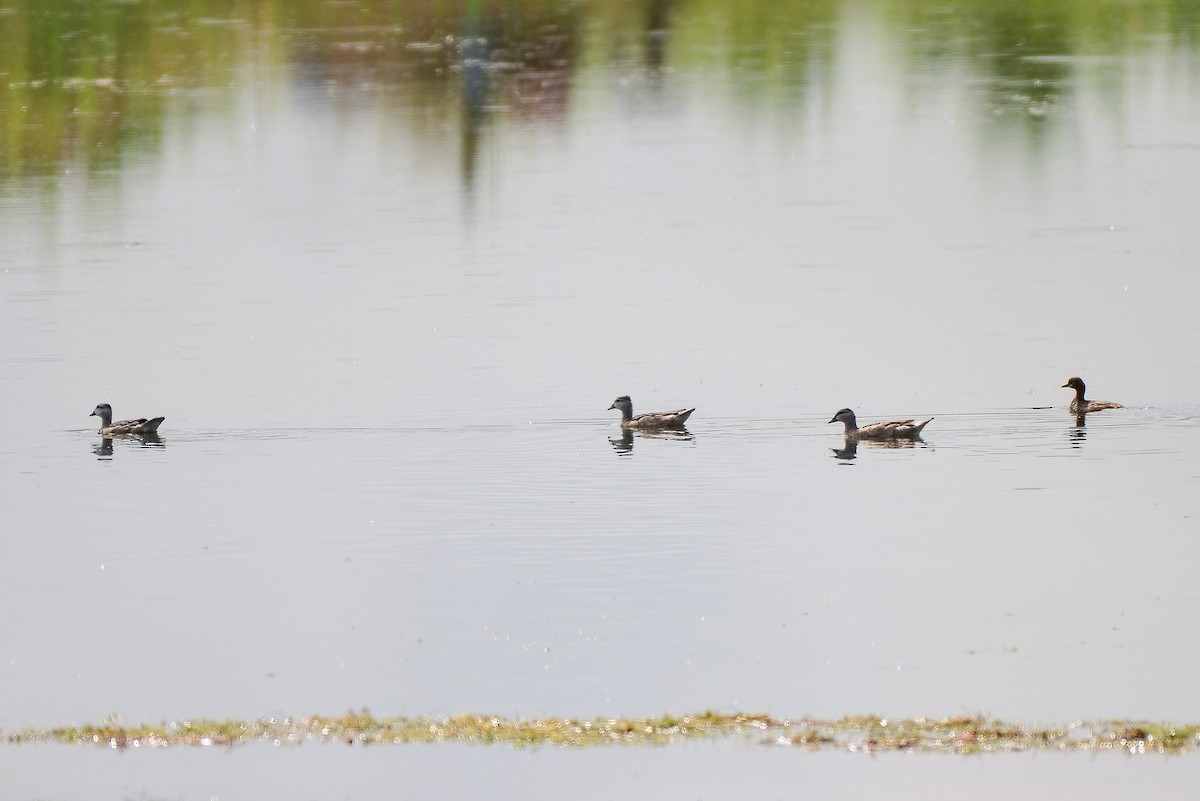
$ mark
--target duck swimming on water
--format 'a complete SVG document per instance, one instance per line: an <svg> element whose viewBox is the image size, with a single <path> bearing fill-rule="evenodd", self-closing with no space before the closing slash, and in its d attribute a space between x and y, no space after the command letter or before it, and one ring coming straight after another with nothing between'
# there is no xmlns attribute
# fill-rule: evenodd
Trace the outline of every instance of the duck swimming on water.
<svg viewBox="0 0 1200 801"><path fill-rule="evenodd" d="M628 395L617 397L610 406L608 410L617 409L621 411L622 417L620 425L624 429L650 429L682 427L696 408L671 410L663 412L645 413L634 416L632 402Z"/></svg>
<svg viewBox="0 0 1200 801"><path fill-rule="evenodd" d="M842 422L845 427L844 434L847 439L876 440L901 439L916 439L920 438L922 430L933 418L915 424L912 419L878 422L858 427L855 414L850 408L843 408L836 413L829 423Z"/></svg>
<svg viewBox="0 0 1200 801"><path fill-rule="evenodd" d="M1106 401L1090 401L1085 399L1086 385L1080 377L1070 377L1062 388L1072 388L1076 393L1070 404L1069 408L1072 413L1079 415L1102 410L1124 408L1122 404Z"/></svg>
<svg viewBox="0 0 1200 801"><path fill-rule="evenodd" d="M89 416L98 416L102 420L98 433L107 436L127 434L154 434L166 417L158 417L150 419L142 418L119 421L114 424L112 420L113 412L109 403L100 403Z"/></svg>

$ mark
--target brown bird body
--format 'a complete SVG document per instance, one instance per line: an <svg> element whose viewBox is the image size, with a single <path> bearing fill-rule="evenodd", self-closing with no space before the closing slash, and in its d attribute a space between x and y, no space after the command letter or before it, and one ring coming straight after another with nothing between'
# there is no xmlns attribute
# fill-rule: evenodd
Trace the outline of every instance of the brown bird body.
<svg viewBox="0 0 1200 801"><path fill-rule="evenodd" d="M140 418L120 421L113 423L112 418L113 414L111 406L107 403L100 403L90 415L102 418L99 433L106 436L129 434L146 434L155 433L166 417L146 418Z"/></svg>
<svg viewBox="0 0 1200 801"><path fill-rule="evenodd" d="M620 410L622 414L621 427L625 429L647 429L678 428L683 427L695 408L680 409L662 412L645 413L634 416L630 396L620 396L610 405L609 410L616 409Z"/></svg>
<svg viewBox="0 0 1200 801"><path fill-rule="evenodd" d="M842 422L845 427L844 434L847 439L874 440L905 439L916 439L920 438L922 430L933 418L916 423L911 419L878 422L859 427L854 413L850 408L843 408L836 413L829 423Z"/></svg>

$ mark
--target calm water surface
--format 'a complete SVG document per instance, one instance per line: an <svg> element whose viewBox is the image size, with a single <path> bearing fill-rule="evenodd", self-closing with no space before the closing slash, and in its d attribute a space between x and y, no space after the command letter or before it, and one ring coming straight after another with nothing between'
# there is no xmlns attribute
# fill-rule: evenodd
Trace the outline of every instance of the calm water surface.
<svg viewBox="0 0 1200 801"><path fill-rule="evenodd" d="M43 16L19 3L1 18L0 122L0 385L10 429L0 444L0 729L99 721L344 712L593 716L736 709L794 716L986 714L1033 724L1122 716L1195 722L1200 511L1200 273L1199 20L1188 4L1161 1L1087 10L1019 3L985 17L973 4L585 4L510 13L303 2L286 12L128 6ZM594 797L641 796L689 774L696 795L742 792L747 770L774 796L802 779L831 797L877 792L936 772L948 796L1037 787L1101 798L1195 786L1194 766L1108 757L880 758L861 776L862 758L712 744L563 754L460 748L270 751L113 755L47 747L0 749L0 785L15 797L231 796L257 786L256 797L377 797L384 772L415 794L460 767L517 791L532 765L550 787L595 775ZM866 421L899 415L936 417L915 447L846 449L830 415L848 404ZM685 437L622 437L610 401L628 392L639 410L698 406ZM122 417L166 415L160 442L102 441L88 412L104 400ZM1062 382L1079 373L1096 397L1128 405L1075 424ZM356 778L327 785L302 773L319 764Z"/></svg>

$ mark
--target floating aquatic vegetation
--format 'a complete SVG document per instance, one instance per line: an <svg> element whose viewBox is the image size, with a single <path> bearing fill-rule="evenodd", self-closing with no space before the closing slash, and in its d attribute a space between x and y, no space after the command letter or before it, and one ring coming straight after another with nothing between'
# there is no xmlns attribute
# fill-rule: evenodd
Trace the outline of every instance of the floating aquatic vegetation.
<svg viewBox="0 0 1200 801"><path fill-rule="evenodd" d="M467 715L443 718L417 717L377 718L365 710L336 717L266 718L259 720L184 720L156 725L128 725L111 718L98 725L79 725L41 730L29 729L2 735L5 744L57 743L118 749L193 746L230 747L255 743L290 745L314 742L372 745L452 742L476 744L504 744L515 747L652 746L685 741L738 737L765 745L814 751L833 750L873 753L896 751L960 754L1026 751L1117 751L1132 754L1178 754L1200 748L1200 724L1182 725L1126 721L1078 722L1056 727L1021 725L979 717L891 719L877 716L858 716L832 720L785 720L762 714L705 712L700 714L641 719L601 718L587 720L568 718L509 719L497 716Z"/></svg>

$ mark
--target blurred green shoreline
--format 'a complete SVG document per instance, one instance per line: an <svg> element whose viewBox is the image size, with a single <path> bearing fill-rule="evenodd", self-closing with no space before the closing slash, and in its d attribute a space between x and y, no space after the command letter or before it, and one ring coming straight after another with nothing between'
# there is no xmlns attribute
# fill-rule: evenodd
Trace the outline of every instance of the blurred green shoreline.
<svg viewBox="0 0 1200 801"><path fill-rule="evenodd" d="M733 91L741 105L800 106L856 49L876 44L855 37L856 26L880 30L890 57L906 63L908 72L934 74L964 62L982 103L1021 113L1022 125L1044 125L1062 98L1069 96L1082 64L1121 91L1121 69L1103 63L1143 54L1180 54L1184 68L1195 74L1200 5L1184 0L1068 2L952 0L936 3L913 0L794 0L577 2L464 0L457 2L144 2L100 3L18 0L0 9L0 182L73 170L115 170L126 158L158 147L170 104L228 103L245 84L312 87L328 92L369 93L373 101L402 109L427 136L444 135L447 119L460 126L498 106L532 119L560 119L571 106L575 76L599 65L660 80L703 79L716 91Z"/></svg>

